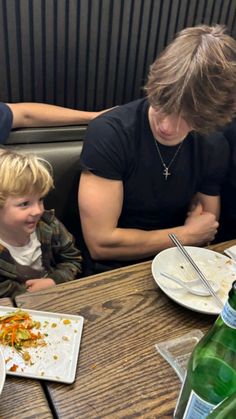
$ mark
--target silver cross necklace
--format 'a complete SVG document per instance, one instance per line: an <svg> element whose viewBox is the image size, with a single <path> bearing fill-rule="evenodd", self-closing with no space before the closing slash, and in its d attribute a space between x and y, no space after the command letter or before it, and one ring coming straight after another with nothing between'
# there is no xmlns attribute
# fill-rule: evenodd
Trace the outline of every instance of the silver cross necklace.
<svg viewBox="0 0 236 419"><path fill-rule="evenodd" d="M163 175L165 178L165 180L168 180L168 178L171 174L171 172L169 170L171 166L175 160L177 156L180 151L183 144L183 141L180 143L175 153L170 161L168 165L165 163L161 154L158 143L156 139L154 139L158 153L159 156L164 169L163 174Z"/></svg>

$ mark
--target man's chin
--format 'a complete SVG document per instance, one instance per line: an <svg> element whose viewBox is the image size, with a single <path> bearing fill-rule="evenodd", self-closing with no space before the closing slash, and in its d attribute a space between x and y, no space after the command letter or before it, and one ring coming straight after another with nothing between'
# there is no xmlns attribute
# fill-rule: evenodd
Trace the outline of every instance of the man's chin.
<svg viewBox="0 0 236 419"><path fill-rule="evenodd" d="M175 146L179 144L184 140L180 139L177 139L169 137L163 137L159 136L158 138L158 142L162 144L162 145L171 146Z"/></svg>

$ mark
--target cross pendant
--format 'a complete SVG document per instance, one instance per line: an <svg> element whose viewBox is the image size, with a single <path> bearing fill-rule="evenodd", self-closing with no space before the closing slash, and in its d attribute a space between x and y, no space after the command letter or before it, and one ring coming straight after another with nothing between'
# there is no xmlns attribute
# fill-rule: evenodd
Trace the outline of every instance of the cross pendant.
<svg viewBox="0 0 236 419"><path fill-rule="evenodd" d="M163 173L163 174L165 178L166 181L168 178L168 176L172 175L171 174L168 169L168 167L165 167Z"/></svg>

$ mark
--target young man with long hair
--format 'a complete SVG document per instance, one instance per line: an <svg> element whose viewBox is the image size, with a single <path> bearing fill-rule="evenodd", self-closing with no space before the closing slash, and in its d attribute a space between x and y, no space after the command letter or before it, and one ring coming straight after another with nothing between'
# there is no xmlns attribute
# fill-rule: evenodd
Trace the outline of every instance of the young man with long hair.
<svg viewBox="0 0 236 419"><path fill-rule="evenodd" d="M219 25L213 26L200 25L182 30L151 66L146 87L147 97L116 108L96 119L89 126L81 158L82 172L79 189L79 204L84 237L91 256L96 263L97 270L140 261L152 257L160 251L173 245L167 235L174 232L184 245L204 245L213 240L217 231L220 206L220 188L227 168L229 155L228 145L222 133L215 130L232 120L236 110L236 41L225 33L225 28Z"/></svg>

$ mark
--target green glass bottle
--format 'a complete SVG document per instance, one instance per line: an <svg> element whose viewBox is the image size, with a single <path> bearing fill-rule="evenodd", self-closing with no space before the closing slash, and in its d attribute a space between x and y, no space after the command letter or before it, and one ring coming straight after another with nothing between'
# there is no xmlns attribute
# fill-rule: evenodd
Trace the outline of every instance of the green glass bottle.
<svg viewBox="0 0 236 419"><path fill-rule="evenodd" d="M174 414L174 419L205 419L210 412L227 397L236 392L236 282L235 280L229 293L229 298L214 325L195 347L191 355L188 363L187 372L180 394Z"/></svg>
<svg viewBox="0 0 236 419"><path fill-rule="evenodd" d="M228 397L214 409L211 414L207 416L207 419L235 419L236 417L236 393L234 393L229 397Z"/></svg>

